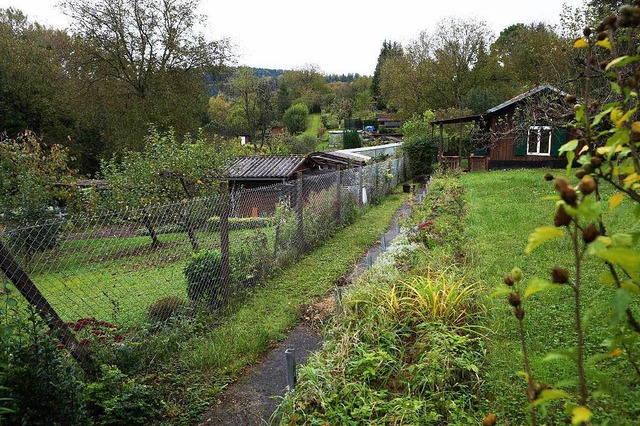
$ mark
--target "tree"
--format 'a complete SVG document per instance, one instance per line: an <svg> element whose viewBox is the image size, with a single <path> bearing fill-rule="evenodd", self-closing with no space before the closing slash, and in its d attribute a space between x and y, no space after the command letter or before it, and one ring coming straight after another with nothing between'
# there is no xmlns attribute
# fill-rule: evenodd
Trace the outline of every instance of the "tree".
<svg viewBox="0 0 640 426"><path fill-rule="evenodd" d="M323 104L323 97L330 93L330 89L326 83L324 77L316 67L310 65L297 70L287 71L281 76L281 81L285 83L291 104L304 103L310 112L315 113L321 112Z"/></svg>
<svg viewBox="0 0 640 426"><path fill-rule="evenodd" d="M288 130L293 134L302 133L306 128L306 122L309 114L309 110L305 104L300 103L292 106L286 110L283 117L283 121Z"/></svg>
<svg viewBox="0 0 640 426"><path fill-rule="evenodd" d="M541 84L560 84L568 79L567 73L571 66L570 45L567 40L562 39L551 27L543 23L527 24L518 23L510 26L503 30L491 47L491 53L501 68L505 80L510 82L517 90L528 89Z"/></svg>
<svg viewBox="0 0 640 426"><path fill-rule="evenodd" d="M198 251L198 243L195 235L194 220L191 213L189 200L195 197L214 194L219 190L213 182L216 178L222 175L223 169L232 154L232 146L218 137L208 142L201 132L195 137L186 134L183 142L179 142L174 131L162 132L152 128L145 140L145 151L124 151L121 161L114 157L101 163L101 175L107 180L109 187L103 201L105 209L112 211L124 211L126 219L140 223L147 228L154 247L159 244L155 230L157 219L151 212L150 206L165 203L177 206L176 220L187 232L194 250Z"/></svg>
<svg viewBox="0 0 640 426"><path fill-rule="evenodd" d="M470 19L465 21L452 18L438 23L436 31L430 33L423 31L416 40L409 43L404 49L391 57L387 57L382 63L380 74L380 88L382 96L387 100L390 107L398 110L402 117L408 118L415 114L421 114L426 108L436 109L452 107L462 108L467 107L468 95L470 91L491 81L489 47L492 35L485 22ZM481 103L476 102L478 109L485 106Z"/></svg>
<svg viewBox="0 0 640 426"><path fill-rule="evenodd" d="M74 171L69 166L71 159L68 149L59 145L46 146L32 131L26 131L15 138L0 138L0 221L10 230L14 228L20 228L8 234L8 238L12 240L18 251L24 251L27 256L27 263L32 253L54 247L61 223L55 223L44 225L37 229L26 228L56 217L53 208L56 199L61 200L67 199L71 191L58 184L70 183Z"/></svg>
<svg viewBox="0 0 640 426"><path fill-rule="evenodd" d="M270 144L267 136L276 117L275 103L274 98L274 89L271 77L266 77L260 78L256 77L252 69L248 67L241 67L236 76L231 83L232 94L236 97L235 101L236 117L241 119L241 125L242 133L250 135L253 139L259 137L259 142L253 145L257 153L265 144Z"/></svg>
<svg viewBox="0 0 640 426"><path fill-rule="evenodd" d="M382 70L385 60L390 58L402 56L403 52L401 43L384 40L376 65L371 83L371 93L373 98L377 103L378 109L384 109L386 105L381 87L381 76Z"/></svg>
<svg viewBox="0 0 640 426"><path fill-rule="evenodd" d="M82 40L82 44L70 59L73 69L81 83L77 88L83 113L82 119L96 129L105 145L102 155L128 149L141 150L148 123L154 123L165 130L173 126L181 135L202 125L202 118L206 116L207 103L205 75L214 79L229 58L227 41L209 41L195 29L203 24L203 18L195 13L198 0L69 0L62 3L63 10L73 21L72 30L76 38Z"/></svg>

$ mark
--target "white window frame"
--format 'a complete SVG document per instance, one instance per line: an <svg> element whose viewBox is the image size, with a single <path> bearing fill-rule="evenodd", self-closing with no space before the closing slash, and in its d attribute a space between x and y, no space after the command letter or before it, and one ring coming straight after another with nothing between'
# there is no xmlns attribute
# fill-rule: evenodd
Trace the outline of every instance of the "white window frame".
<svg viewBox="0 0 640 426"><path fill-rule="evenodd" d="M551 126L530 126L527 135L527 139L526 143L527 149L527 155L536 156L551 156L552 146L552 134L553 134ZM548 130L549 138L548 142L549 152L547 153L540 153L541 136L544 130ZM532 132L534 132L537 134L537 138L536 151L530 151L529 148L530 146L529 139Z"/></svg>

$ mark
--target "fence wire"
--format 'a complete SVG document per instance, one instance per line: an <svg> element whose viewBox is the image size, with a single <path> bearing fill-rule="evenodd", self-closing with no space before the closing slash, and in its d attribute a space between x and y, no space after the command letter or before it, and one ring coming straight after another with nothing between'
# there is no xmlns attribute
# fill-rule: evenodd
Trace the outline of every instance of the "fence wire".
<svg viewBox="0 0 640 426"><path fill-rule="evenodd" d="M272 271L295 261L301 254L318 246L342 227L351 224L363 210L380 200L405 178L403 159L395 159L367 166L311 176L267 187L225 192L209 197L127 211L89 216L65 217L34 226L12 229L0 234L0 241L6 250L0 257L4 269L12 258L36 286L29 291L39 291L63 320L72 323L89 318L125 327L148 322L163 321L178 315L187 315L202 306L212 312L225 312L238 306L251 289ZM9 278L0 272L0 277L5 284Z"/></svg>

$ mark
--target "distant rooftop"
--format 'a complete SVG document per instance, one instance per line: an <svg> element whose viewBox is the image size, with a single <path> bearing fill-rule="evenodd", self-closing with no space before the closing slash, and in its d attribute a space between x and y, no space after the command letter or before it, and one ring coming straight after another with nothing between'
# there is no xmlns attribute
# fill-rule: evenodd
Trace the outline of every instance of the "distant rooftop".
<svg viewBox="0 0 640 426"><path fill-rule="evenodd" d="M256 156L237 157L225 171L225 175L232 180L281 180L290 178L298 171L302 170L306 159L304 156L296 155L280 155Z"/></svg>

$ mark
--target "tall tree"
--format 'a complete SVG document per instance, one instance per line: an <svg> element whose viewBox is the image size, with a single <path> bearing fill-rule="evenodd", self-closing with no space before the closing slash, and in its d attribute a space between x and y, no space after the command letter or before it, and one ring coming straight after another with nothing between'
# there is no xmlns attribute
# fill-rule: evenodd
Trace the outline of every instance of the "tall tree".
<svg viewBox="0 0 640 426"><path fill-rule="evenodd" d="M385 101L384 103L380 84L381 74L383 65L386 59L396 57L401 57L403 53L402 45L399 42L384 40L376 65L371 83L371 92L374 99L377 103L379 109L385 109Z"/></svg>
<svg viewBox="0 0 640 426"><path fill-rule="evenodd" d="M164 128L175 127L179 135L193 130L203 124L207 108L205 76L214 76L229 58L227 41L207 41L203 34L194 30L203 24L203 18L195 13L198 0L69 0L62 2L63 10L73 21L72 32L84 42L72 61L83 83L79 90L85 100L85 119L95 125L107 145L105 149L109 153L129 149L141 150L149 122Z"/></svg>

